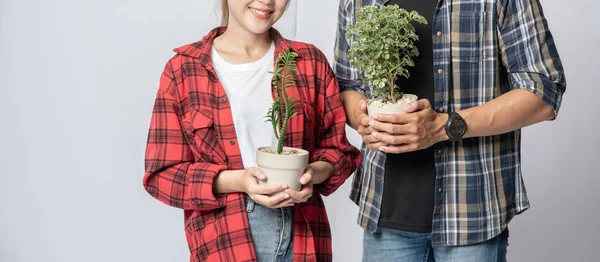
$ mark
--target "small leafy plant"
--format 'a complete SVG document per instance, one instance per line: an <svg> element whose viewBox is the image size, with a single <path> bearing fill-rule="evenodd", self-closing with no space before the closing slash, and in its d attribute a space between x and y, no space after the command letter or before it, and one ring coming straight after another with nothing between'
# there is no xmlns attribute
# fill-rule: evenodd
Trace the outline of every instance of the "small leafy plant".
<svg viewBox="0 0 600 262"><path fill-rule="evenodd" d="M415 11L410 12L395 5L378 7L372 6L363 7L356 15L356 23L349 26L345 36L349 39L355 38L348 53L351 63L363 72L365 78L373 89L375 97L380 97L385 101L395 102L403 96L396 84L397 76L410 77L407 67L414 67L414 62L412 57L420 55L415 43L419 38L412 23L418 23L427 24L426 19Z"/></svg>
<svg viewBox="0 0 600 262"><path fill-rule="evenodd" d="M272 83L275 90L275 98L273 103L266 116L267 122L271 122L272 124L275 136L278 141L277 154L281 154L283 152L285 131L286 130L289 119L296 116L296 101L294 97L289 97L286 92L286 89L294 85L296 79L295 75L296 69L296 59L299 55L297 53L287 50L280 53L277 59L275 72L271 72L273 75L273 81Z"/></svg>

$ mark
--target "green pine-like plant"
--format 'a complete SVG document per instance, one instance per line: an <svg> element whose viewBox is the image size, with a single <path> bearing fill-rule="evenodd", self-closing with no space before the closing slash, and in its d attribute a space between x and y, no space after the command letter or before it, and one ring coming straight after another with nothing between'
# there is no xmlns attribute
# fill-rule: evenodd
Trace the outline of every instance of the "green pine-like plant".
<svg viewBox="0 0 600 262"><path fill-rule="evenodd" d="M427 20L416 11L409 12L395 5L381 7L371 6L364 7L357 12L355 24L348 27L345 37L352 41L348 54L351 63L361 71L371 87L375 96L394 103L403 96L396 84L397 76L410 77L407 67L414 67L413 57L418 56L419 52L415 43L419 38L415 31L413 22L427 24Z"/></svg>
<svg viewBox="0 0 600 262"><path fill-rule="evenodd" d="M280 53L277 58L275 71L270 73L274 74L272 83L275 90L275 98L273 103L266 116L266 122L271 122L275 136L278 141L277 154L283 153L285 131L287 127L289 119L296 116L296 98L287 96L286 89L295 85L296 60L298 53L287 50Z"/></svg>

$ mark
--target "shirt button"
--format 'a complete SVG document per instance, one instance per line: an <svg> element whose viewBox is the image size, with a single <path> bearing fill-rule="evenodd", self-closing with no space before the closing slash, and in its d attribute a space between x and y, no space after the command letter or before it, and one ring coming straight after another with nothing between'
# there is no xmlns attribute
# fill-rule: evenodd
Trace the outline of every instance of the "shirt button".
<svg viewBox="0 0 600 262"><path fill-rule="evenodd" d="M438 71L438 74L442 75L440 74L443 74L444 71L442 69L438 69L437 73Z"/></svg>
<svg viewBox="0 0 600 262"><path fill-rule="evenodd" d="M439 110L440 113L442 113L446 110L442 107L440 107Z"/></svg>
<svg viewBox="0 0 600 262"><path fill-rule="evenodd" d="M227 98L222 98L221 101L222 103L226 103L227 102Z"/></svg>
<svg viewBox="0 0 600 262"><path fill-rule="evenodd" d="M229 141L230 145L235 145L235 139L234 141L233 139Z"/></svg>
<svg viewBox="0 0 600 262"><path fill-rule="evenodd" d="M438 192L441 193L443 192L443 188L439 187L441 188L438 188Z"/></svg>
<svg viewBox="0 0 600 262"><path fill-rule="evenodd" d="M437 36L442 36L442 32L440 31L438 31L437 34Z"/></svg>
<svg viewBox="0 0 600 262"><path fill-rule="evenodd" d="M439 149L437 150L438 154L442 154L443 152L443 150L441 149Z"/></svg>

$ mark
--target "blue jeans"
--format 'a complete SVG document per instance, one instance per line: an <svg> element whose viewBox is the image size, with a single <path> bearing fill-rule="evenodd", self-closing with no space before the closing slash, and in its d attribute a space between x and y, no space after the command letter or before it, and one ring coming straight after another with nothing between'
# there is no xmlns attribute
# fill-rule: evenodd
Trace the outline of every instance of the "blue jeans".
<svg viewBox="0 0 600 262"><path fill-rule="evenodd" d="M363 261L368 262L374 261L379 262L391 261L398 262L506 262L506 256L508 244L508 239L502 236L498 236L490 240L480 243L466 246L446 247L432 247L431 242L431 235L427 234L403 231L380 227L373 235L365 231L363 239Z"/></svg>
<svg viewBox="0 0 600 262"><path fill-rule="evenodd" d="M248 215L252 239L257 257L259 262L270 262L272 261L291 262L293 257L293 236L294 216L293 207L289 207L276 209L271 209L256 203L246 195L246 210Z"/></svg>

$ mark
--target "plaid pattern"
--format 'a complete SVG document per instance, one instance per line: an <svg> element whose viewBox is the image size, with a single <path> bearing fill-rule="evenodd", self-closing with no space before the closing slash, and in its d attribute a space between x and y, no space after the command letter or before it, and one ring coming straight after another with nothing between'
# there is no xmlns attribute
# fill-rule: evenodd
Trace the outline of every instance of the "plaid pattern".
<svg viewBox="0 0 600 262"><path fill-rule="evenodd" d="M538 0L440 0L434 15L434 21L428 21L433 29L433 55L435 87L435 101L431 101L433 107L440 111L457 111L481 105L513 89L524 89L536 94L558 114L566 84L561 62ZM521 175L520 130L500 135L465 139L457 143L443 142L435 145L436 179L435 207L433 217L432 244L436 246L468 245L485 241L499 234L514 216L528 209L529 203ZM350 197L359 207L358 223L369 232L377 230L383 191L385 160L385 154L368 150L363 144L362 151L363 161L355 176ZM353 90L369 96L371 92L368 86L362 83L360 72L350 64L346 55L350 45L344 36L348 25L354 23L353 16L361 7L369 5L382 6L388 1L382 0L340 0L334 67L342 91Z"/></svg>
<svg viewBox="0 0 600 262"><path fill-rule="evenodd" d="M212 66L211 51L213 39L225 31L223 26L212 31L199 42L176 49L176 54L167 64L161 78L150 126L145 159L145 173L143 184L149 194L168 205L184 209L185 233L191 254L191 261L256 261L244 200L243 193L213 194L213 181L220 171L243 169L230 107L225 93ZM283 50L291 50L298 53L296 87L288 89L288 94L297 98L299 102L299 114L290 120L286 145L309 150L311 162L322 160L332 163L336 172L326 183L315 185L315 194L306 203L296 206L294 227L294 261L332 261L330 228L321 195L330 195L345 181L356 168L360 160L359 151L350 145L345 134L346 117L340 99L337 81L323 53L312 45L286 40L274 28L270 31L276 46L276 55Z"/></svg>

